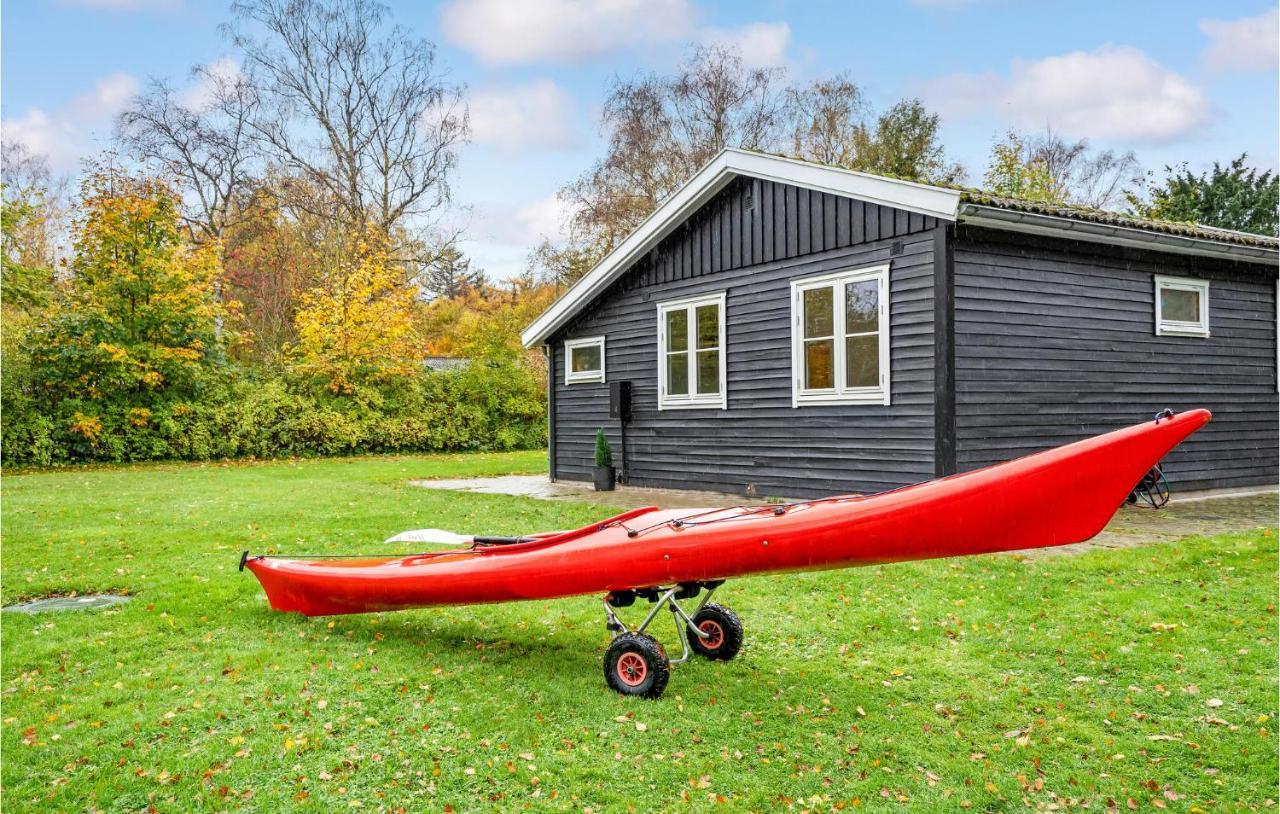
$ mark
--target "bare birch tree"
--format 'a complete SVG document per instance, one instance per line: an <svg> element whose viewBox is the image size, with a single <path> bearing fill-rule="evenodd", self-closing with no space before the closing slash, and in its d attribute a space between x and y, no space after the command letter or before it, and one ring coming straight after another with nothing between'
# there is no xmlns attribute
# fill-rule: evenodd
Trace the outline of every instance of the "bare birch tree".
<svg viewBox="0 0 1280 814"><path fill-rule="evenodd" d="M384 6L370 0L238 0L231 8L236 19L226 30L244 58L246 71L256 78L263 107L253 122L254 136L263 152L282 164L284 176L299 176L324 193L317 209L331 203L338 209L333 214L353 224L371 224L388 235L411 219L421 226L450 202L450 175L456 165L456 147L467 138L467 117L459 89L448 85L436 65L435 46L390 23Z"/></svg>
<svg viewBox="0 0 1280 814"><path fill-rule="evenodd" d="M128 153L159 174L175 182L183 194L185 224L195 238L219 240L241 212L236 198L245 196L256 171L251 135L253 123L259 108L258 94L250 78L238 71L215 66L200 66L192 70L194 90L180 91L164 80L153 80L146 92L135 97L117 118L117 138Z"/></svg>

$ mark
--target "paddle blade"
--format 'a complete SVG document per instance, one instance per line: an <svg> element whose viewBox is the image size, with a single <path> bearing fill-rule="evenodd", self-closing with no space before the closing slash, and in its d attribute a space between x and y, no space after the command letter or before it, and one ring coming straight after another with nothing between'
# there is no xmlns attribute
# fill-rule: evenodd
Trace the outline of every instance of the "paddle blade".
<svg viewBox="0 0 1280 814"><path fill-rule="evenodd" d="M474 540L473 536L460 534L438 529L421 529L417 530L407 530L387 539L386 543L409 543L447 545L457 546L470 545Z"/></svg>

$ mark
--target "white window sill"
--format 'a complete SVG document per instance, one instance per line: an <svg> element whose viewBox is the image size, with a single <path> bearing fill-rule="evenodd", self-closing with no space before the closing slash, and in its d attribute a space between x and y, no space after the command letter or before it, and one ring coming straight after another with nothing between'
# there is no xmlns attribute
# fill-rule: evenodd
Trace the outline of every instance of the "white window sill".
<svg viewBox="0 0 1280 814"><path fill-rule="evenodd" d="M659 402L658 407L660 411L695 409L726 409L726 400L722 397L718 396L713 399L664 400Z"/></svg>
<svg viewBox="0 0 1280 814"><path fill-rule="evenodd" d="M577 375L566 378L566 385L594 383L605 383L605 378L603 373L593 373L588 375Z"/></svg>
<svg viewBox="0 0 1280 814"><path fill-rule="evenodd" d="M1190 326L1159 325L1156 330L1156 336L1170 336L1187 337L1210 338L1210 331L1206 328Z"/></svg>
<svg viewBox="0 0 1280 814"><path fill-rule="evenodd" d="M889 394L877 388L873 391L837 393L797 393L793 398L793 407L797 407L816 405L847 405L890 406Z"/></svg>

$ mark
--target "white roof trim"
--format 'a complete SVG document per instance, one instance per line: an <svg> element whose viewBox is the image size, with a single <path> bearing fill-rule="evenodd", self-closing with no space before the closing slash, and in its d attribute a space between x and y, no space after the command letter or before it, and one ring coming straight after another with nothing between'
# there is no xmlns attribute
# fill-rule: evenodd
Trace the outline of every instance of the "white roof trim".
<svg viewBox="0 0 1280 814"><path fill-rule="evenodd" d="M594 268L573 285L522 333L522 342L527 348L543 343L572 317L582 305L592 300L642 256L737 176L747 176L793 185L897 208L950 221L955 220L960 198L958 191L809 163L792 159L734 149L725 149L703 167Z"/></svg>
<svg viewBox="0 0 1280 814"><path fill-rule="evenodd" d="M1080 220L1038 213L1031 213L973 204L964 204L958 220L967 224L1011 231L1045 235L1115 245L1137 247L1173 253L1275 263L1278 255L1277 250L1226 242Z"/></svg>

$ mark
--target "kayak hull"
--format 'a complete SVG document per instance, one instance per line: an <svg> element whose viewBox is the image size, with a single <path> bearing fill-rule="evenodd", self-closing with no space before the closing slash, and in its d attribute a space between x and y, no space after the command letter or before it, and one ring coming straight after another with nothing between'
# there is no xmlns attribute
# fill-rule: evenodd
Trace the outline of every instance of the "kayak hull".
<svg viewBox="0 0 1280 814"><path fill-rule="evenodd" d="M312 616L383 611L421 607L544 599L761 574L816 570L1064 545L1085 541L1100 532L1145 473L1184 439L1211 419L1208 410L1194 410L1116 431L1001 464L876 495L840 497L776 507L688 510L640 509L577 531L542 536L514 545L455 549L410 557L331 560L248 559L246 564L262 585L273 608Z"/></svg>

